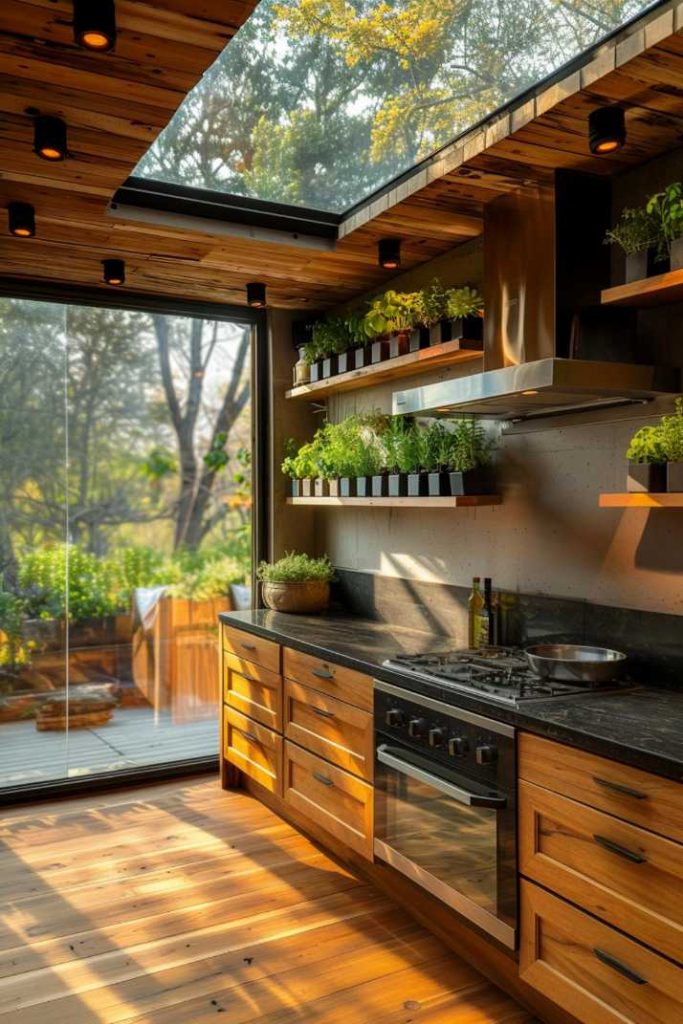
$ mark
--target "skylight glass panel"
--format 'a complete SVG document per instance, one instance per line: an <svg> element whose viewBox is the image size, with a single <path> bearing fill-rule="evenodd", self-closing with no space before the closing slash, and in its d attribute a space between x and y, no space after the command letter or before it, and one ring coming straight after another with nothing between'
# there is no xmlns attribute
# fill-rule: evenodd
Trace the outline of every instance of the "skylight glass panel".
<svg viewBox="0 0 683 1024"><path fill-rule="evenodd" d="M338 213L350 208L652 5L635 0L263 0L188 97L134 171L136 175L165 182Z"/></svg>

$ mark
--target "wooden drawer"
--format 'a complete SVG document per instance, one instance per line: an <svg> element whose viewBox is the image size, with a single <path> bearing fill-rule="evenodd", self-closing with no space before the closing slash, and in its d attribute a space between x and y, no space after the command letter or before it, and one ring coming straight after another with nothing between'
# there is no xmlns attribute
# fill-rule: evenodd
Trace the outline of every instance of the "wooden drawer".
<svg viewBox="0 0 683 1024"><path fill-rule="evenodd" d="M521 891L521 928L520 977L586 1024L679 1024L683 1019L683 969L531 883L523 881Z"/></svg>
<svg viewBox="0 0 683 1024"><path fill-rule="evenodd" d="M372 782L374 754L373 729L373 716L368 712L290 680L285 681L285 734L287 738L349 771Z"/></svg>
<svg viewBox="0 0 683 1024"><path fill-rule="evenodd" d="M222 632L223 651L247 660L251 663L256 664L278 674L281 669L281 649L279 644L239 629L223 625Z"/></svg>
<svg viewBox="0 0 683 1024"><path fill-rule="evenodd" d="M373 710L373 687L371 678L357 671L319 659L304 653L285 647L283 657L283 674L289 679L309 686L368 711Z"/></svg>
<svg viewBox="0 0 683 1024"><path fill-rule="evenodd" d="M283 737L229 707L224 707L223 751L226 759L255 781L276 795L282 796L282 771Z"/></svg>
<svg viewBox="0 0 683 1024"><path fill-rule="evenodd" d="M284 793L285 801L307 818L319 825L347 846L372 860L373 834L373 789L369 784L336 767L289 741L285 741L284 770Z"/></svg>
<svg viewBox="0 0 683 1024"><path fill-rule="evenodd" d="M278 732L283 732L282 702L282 676L230 654L224 652L223 667L223 692L225 704Z"/></svg>
<svg viewBox="0 0 683 1024"><path fill-rule="evenodd" d="M584 803L677 841L683 843L683 784L545 739L525 733L519 737L519 772L520 778Z"/></svg>
<svg viewBox="0 0 683 1024"><path fill-rule="evenodd" d="M521 873L533 879L672 958L683 962L683 848L677 844L638 827L529 783L521 782L519 789L519 844Z"/></svg>

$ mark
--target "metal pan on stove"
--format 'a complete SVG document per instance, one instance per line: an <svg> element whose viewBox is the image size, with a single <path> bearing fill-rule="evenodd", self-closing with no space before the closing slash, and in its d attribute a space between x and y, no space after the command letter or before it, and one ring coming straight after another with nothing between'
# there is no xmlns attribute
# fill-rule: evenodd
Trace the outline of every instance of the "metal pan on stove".
<svg viewBox="0 0 683 1024"><path fill-rule="evenodd" d="M594 686L613 681L620 676L627 658L625 654L616 650L592 646L568 644L538 644L526 648L525 653L530 666L541 678L567 682L583 683L589 686Z"/></svg>

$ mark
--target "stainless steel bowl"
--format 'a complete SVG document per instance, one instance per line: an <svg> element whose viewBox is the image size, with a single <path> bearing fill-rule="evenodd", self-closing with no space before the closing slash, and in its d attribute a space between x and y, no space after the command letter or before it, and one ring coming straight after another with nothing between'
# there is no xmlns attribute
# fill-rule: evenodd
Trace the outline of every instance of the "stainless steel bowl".
<svg viewBox="0 0 683 1024"><path fill-rule="evenodd" d="M541 678L593 685L597 685L615 680L620 675L627 657L624 653L614 650L591 646L567 644L539 644L527 648L525 652L530 666Z"/></svg>

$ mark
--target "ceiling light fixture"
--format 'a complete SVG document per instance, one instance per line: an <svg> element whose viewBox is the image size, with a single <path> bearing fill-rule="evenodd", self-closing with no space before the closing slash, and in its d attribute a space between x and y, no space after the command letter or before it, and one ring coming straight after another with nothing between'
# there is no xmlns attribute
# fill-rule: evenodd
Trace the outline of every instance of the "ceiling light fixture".
<svg viewBox="0 0 683 1024"><path fill-rule="evenodd" d="M65 159L67 152L67 125L61 118L49 115L39 115L34 118L34 152L43 159L50 161L60 161Z"/></svg>
<svg viewBox="0 0 683 1024"><path fill-rule="evenodd" d="M122 259L114 258L102 260L103 272L103 278L106 283L113 286L118 286L125 283L125 264Z"/></svg>
<svg viewBox="0 0 683 1024"><path fill-rule="evenodd" d="M589 143L590 151L596 155L605 155L615 152L624 146L626 139L626 131L624 109L618 105L612 105L595 109L589 116Z"/></svg>
<svg viewBox="0 0 683 1024"><path fill-rule="evenodd" d="M394 238L386 238L380 240L378 244L378 261L380 266L385 269L398 269L401 264L401 243L400 239Z"/></svg>
<svg viewBox="0 0 683 1024"><path fill-rule="evenodd" d="M23 202L13 201L8 204L8 208L9 231L13 236L22 238L33 237L35 234L35 212L34 208L31 204Z"/></svg>
<svg viewBox="0 0 683 1024"><path fill-rule="evenodd" d="M75 42L80 46L93 51L105 52L114 48L116 41L116 17L114 0L74 0L73 7L73 25Z"/></svg>
<svg viewBox="0 0 683 1024"><path fill-rule="evenodd" d="M262 308L266 306L266 284L258 282L251 282L246 285L247 301L248 305L253 308Z"/></svg>

